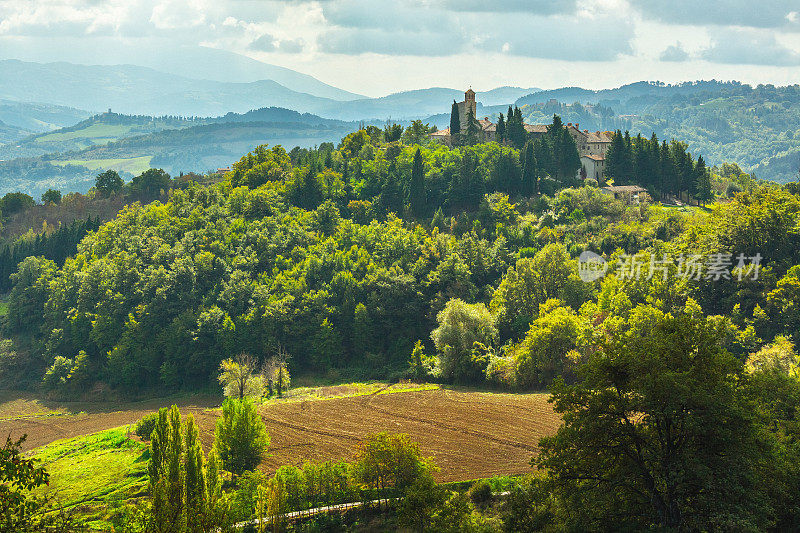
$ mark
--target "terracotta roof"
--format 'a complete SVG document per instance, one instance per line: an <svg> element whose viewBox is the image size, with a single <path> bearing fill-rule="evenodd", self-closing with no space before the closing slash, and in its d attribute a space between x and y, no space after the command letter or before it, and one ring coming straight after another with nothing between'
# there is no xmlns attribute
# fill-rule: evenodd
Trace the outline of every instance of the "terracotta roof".
<svg viewBox="0 0 800 533"><path fill-rule="evenodd" d="M450 135L450 129L448 128L443 128L445 129L437 130L437 131L430 134L430 136L446 136Z"/></svg>
<svg viewBox="0 0 800 533"><path fill-rule="evenodd" d="M606 132L589 132L587 142L594 143L610 143L611 139Z"/></svg>
<svg viewBox="0 0 800 533"><path fill-rule="evenodd" d="M582 155L581 158L586 158L591 159L597 161L602 161L605 159L604 155L590 154L586 155Z"/></svg>
<svg viewBox="0 0 800 533"><path fill-rule="evenodd" d="M487 119L481 119L477 121L481 127L482 131L487 132L496 131L496 125Z"/></svg>
<svg viewBox="0 0 800 533"><path fill-rule="evenodd" d="M526 132L533 133L547 133L547 125L535 124L537 125L529 124L524 124L524 128Z"/></svg>

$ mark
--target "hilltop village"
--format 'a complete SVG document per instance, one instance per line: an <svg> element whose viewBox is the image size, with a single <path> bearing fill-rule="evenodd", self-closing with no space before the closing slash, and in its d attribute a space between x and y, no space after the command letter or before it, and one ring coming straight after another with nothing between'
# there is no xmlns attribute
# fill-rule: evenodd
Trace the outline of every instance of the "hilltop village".
<svg viewBox="0 0 800 533"><path fill-rule="evenodd" d="M605 157L612 140L612 132L581 130L579 124L568 123L566 127L575 142L580 157L581 165L580 178L593 178L600 182L605 176ZM454 102L452 113L457 116L460 127L459 135L475 134L479 142L487 142L498 141L498 123L493 123L487 116L480 119L476 118L477 107L476 94L470 87L465 93L464 102ZM453 136L449 127L429 134L431 139L449 146L453 145ZM525 130L534 140L546 134L548 126L541 124L523 124Z"/></svg>

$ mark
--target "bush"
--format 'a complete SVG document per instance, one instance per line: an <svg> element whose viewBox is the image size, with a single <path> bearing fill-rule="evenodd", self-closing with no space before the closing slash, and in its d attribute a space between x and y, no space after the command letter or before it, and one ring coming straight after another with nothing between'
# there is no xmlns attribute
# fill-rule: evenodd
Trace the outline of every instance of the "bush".
<svg viewBox="0 0 800 533"><path fill-rule="evenodd" d="M490 483L486 480L477 480L471 487L468 492L470 498L473 504L477 507L485 507L492 501L492 489Z"/></svg>
<svg viewBox="0 0 800 533"><path fill-rule="evenodd" d="M152 413L147 415L138 421L135 427L135 434L142 439L149 441L152 433L158 420L158 413Z"/></svg>
<svg viewBox="0 0 800 533"><path fill-rule="evenodd" d="M246 471L252 471L261 461L270 443L270 439L263 422L252 401L248 399L240 400L233 398L227 398L224 402L222 408L222 416L217 420L214 447L220 456L224 468L237 475L241 475Z"/></svg>

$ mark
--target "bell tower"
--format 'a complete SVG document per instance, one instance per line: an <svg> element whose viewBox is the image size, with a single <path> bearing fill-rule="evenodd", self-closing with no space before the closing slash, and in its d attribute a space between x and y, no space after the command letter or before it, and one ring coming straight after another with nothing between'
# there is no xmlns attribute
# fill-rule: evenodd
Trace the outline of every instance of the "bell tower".
<svg viewBox="0 0 800 533"><path fill-rule="evenodd" d="M470 87L465 93L465 111L471 109L473 117L476 117L476 94Z"/></svg>

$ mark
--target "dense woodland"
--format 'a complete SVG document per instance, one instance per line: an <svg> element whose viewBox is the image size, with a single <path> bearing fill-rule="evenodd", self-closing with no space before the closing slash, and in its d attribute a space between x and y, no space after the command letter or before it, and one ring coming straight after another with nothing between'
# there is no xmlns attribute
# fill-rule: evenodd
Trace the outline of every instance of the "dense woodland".
<svg viewBox="0 0 800 533"><path fill-rule="evenodd" d="M484 531L691 530L793 531L799 524L800 444L796 406L800 398L799 361L794 348L800 326L800 186L759 183L733 165L709 168L682 145L616 133L609 157L615 183L638 183L652 192L632 202L605 194L593 180L578 181L576 167L557 164L575 159L558 118L543 139L513 145L489 143L450 148L426 142L426 126L367 128L313 150L260 146L240 159L221 183L205 186L191 182L148 204L135 203L82 239L63 266L43 256L24 258L13 275L0 358L1 379L73 397L101 385L124 397L214 386L222 360L245 351L258 363L282 354L291 372L333 379L372 378L434 380L514 391L550 390L564 424L555 436L541 440L541 454L532 460L539 473L516 484L501 514L491 523L435 484L429 475L393 480L403 496L410 527ZM327 464L324 476L342 485L330 500L308 494L298 480L322 470L284 469L264 486L310 505L349 497L347 480L360 479L357 467ZM217 458L197 456L196 431L163 413L160 431L173 436L175 458L188 457L218 485ZM587 282L578 275L578 255L591 250L609 262L607 276ZM139 177L132 186L154 194L171 183L155 169ZM670 208L650 199L679 192L711 207ZM729 268L687 271L687 259L696 256ZM153 486L149 519L159 510L161 489ZM177 498L185 517L197 516L185 496ZM386 448L401 455L414 446L404 442ZM173 476L166 465L150 479ZM413 452L406 465L426 465ZM244 514L258 512L253 498ZM108 176L95 184L120 183Z"/></svg>

